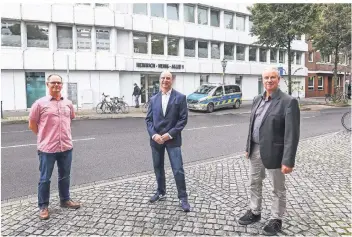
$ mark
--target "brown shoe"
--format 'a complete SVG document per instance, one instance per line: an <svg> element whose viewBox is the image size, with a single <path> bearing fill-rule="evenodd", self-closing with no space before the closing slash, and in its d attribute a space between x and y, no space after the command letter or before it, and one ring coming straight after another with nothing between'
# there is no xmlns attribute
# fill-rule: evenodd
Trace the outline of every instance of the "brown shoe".
<svg viewBox="0 0 352 237"><path fill-rule="evenodd" d="M73 200L68 200L60 203L60 207L62 207L72 209L76 209L80 208L80 203L72 201Z"/></svg>
<svg viewBox="0 0 352 237"><path fill-rule="evenodd" d="M44 209L40 209L39 215L39 219L44 220L50 219L49 218L49 213L48 208L42 208Z"/></svg>

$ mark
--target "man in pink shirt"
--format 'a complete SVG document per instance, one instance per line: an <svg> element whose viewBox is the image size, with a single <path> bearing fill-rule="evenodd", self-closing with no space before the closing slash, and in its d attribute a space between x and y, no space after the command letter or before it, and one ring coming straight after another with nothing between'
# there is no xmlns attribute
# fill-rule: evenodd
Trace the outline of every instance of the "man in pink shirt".
<svg viewBox="0 0 352 237"><path fill-rule="evenodd" d="M50 181L54 167L55 161L57 161L58 171L58 184L60 200L60 206L73 209L79 208L80 204L71 200L69 191L70 181L70 175L72 159L72 150L73 148L71 130L71 121L75 116L74 109L71 101L62 97L61 92L63 83L62 78L58 75L52 74L47 79L47 86L49 90L49 95L39 99L32 105L29 117L29 127L37 136L37 144L39 160L40 179L38 185L38 205L40 210L39 214L39 218L43 220L49 219L49 213L48 209L50 194Z"/></svg>

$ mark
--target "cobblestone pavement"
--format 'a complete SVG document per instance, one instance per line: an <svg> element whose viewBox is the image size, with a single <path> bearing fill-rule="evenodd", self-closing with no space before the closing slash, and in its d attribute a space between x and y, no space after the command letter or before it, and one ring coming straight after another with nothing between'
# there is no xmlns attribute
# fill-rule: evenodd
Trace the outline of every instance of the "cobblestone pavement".
<svg viewBox="0 0 352 237"><path fill-rule="evenodd" d="M269 217L271 186L267 178L264 183L263 193L264 197L262 218L260 222L246 227L238 225L237 221L247 208L248 161L241 155L225 157L197 164L190 164L185 167L187 187L189 194L189 199L192 209L190 213L183 213L178 205L176 189L171 170L167 170L166 178L168 191L166 200L152 204L148 203L149 198L153 193L156 183L153 173L147 173L132 177L125 177L108 182L80 187L74 187L71 191L72 199L82 202L82 207L76 211L59 208L57 193L52 193L50 209L51 217L48 221L39 221L36 197L17 200L12 200L2 203L1 213L2 227L1 232L2 236L11 235L36 235L45 236L68 235L72 236L93 235L117 236L122 235L144 236L153 235L242 235L260 235L262 228ZM335 236L352 234L351 213L351 160L350 133L340 132L307 139L300 141L297 159L297 165L293 173L287 176L287 211L284 219L282 235L298 235L311 236L324 235Z"/></svg>

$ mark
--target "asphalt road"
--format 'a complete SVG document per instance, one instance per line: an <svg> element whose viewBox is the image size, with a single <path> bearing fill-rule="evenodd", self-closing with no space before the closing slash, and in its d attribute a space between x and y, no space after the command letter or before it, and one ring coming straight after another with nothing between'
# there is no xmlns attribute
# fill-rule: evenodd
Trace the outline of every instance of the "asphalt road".
<svg viewBox="0 0 352 237"><path fill-rule="evenodd" d="M146 129L144 118L128 118L121 119L73 121L72 126L74 145L74 155L72 169L71 185L78 185L141 172L152 170L152 161L148 135ZM183 134L183 159L185 163L200 161L219 156L243 152L248 129L249 116L247 107L240 110L223 110L211 114L201 113L197 116L191 116ZM28 129L26 124L15 124L13 125L2 125L1 138L1 199L3 200L37 193L37 186L39 175L38 157L36 153L36 137ZM327 109L319 112L301 112L301 138L305 138L342 130L340 119L342 115L349 108ZM52 190L57 190L57 168L55 168L51 184Z"/></svg>

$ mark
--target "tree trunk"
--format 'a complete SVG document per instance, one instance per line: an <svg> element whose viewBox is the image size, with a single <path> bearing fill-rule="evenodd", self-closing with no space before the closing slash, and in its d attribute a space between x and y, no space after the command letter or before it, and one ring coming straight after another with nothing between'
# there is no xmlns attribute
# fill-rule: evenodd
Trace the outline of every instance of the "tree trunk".
<svg viewBox="0 0 352 237"><path fill-rule="evenodd" d="M291 42L289 39L288 45L288 49L287 47L288 53L288 94L291 95L292 95L292 91L291 86L292 88L291 73L291 62L292 64L291 59Z"/></svg>
<svg viewBox="0 0 352 237"><path fill-rule="evenodd" d="M335 54L334 69L333 77L334 85L335 91L334 89L334 93L335 95L337 91L336 89L338 85L337 84L338 74L338 70L337 72L338 68L337 69L338 65L338 59L339 61L338 54L338 47L339 49L338 44L335 48Z"/></svg>

